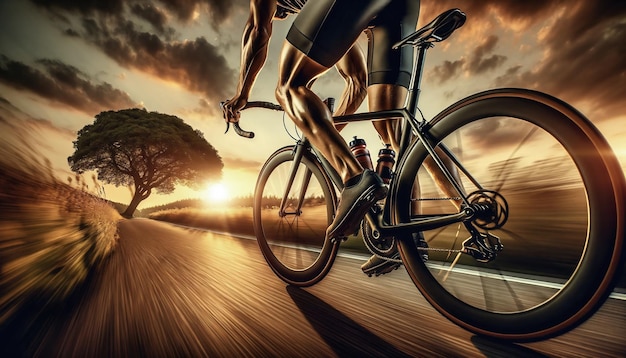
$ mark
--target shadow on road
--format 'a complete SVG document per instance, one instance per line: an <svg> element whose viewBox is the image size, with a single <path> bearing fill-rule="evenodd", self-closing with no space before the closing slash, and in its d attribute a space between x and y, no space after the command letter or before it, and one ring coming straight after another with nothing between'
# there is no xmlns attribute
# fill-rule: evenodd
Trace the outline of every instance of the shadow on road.
<svg viewBox="0 0 626 358"><path fill-rule="evenodd" d="M410 357L411 356L399 350L388 342L379 337L325 302L308 292L295 286L287 286L287 291L295 303L319 335L338 356L343 357L368 356Z"/></svg>
<svg viewBox="0 0 626 358"><path fill-rule="evenodd" d="M485 357L491 358L496 357L521 357L536 358L549 357L545 355L528 348L509 342L501 341L481 336L473 336L471 340L475 347L485 355Z"/></svg>

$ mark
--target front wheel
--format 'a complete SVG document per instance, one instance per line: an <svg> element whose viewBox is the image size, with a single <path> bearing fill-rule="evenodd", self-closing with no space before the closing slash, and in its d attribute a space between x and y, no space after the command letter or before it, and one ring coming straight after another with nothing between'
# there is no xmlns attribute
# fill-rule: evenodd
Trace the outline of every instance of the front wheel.
<svg viewBox="0 0 626 358"><path fill-rule="evenodd" d="M268 264L281 279L290 284L298 286L310 286L320 281L329 271L336 257L339 245L326 239L326 230L333 218L336 201L336 195L329 179L314 156L306 150L298 162L294 161L295 147L285 147L274 153L267 161L261 171L256 186L254 200L254 228L259 246Z"/></svg>
<svg viewBox="0 0 626 358"><path fill-rule="evenodd" d="M497 193L507 205L507 220L502 227L486 225L479 231L500 237L503 249L492 262L482 263L460 252L462 242L471 235L462 223L424 233L430 248L428 262L424 263L417 248L409 240L400 242L401 255L412 280L427 300L448 319L473 332L502 339L521 341L535 341L561 334L575 327L595 312L611 293L622 255L624 235L624 177L618 162L604 138L584 116L563 102L541 93L526 90L504 89L481 93L463 100L448 108L429 123L428 135L433 143L448 150L456 160L455 166L467 194L475 192ZM393 190L396 223L411 222L411 206L420 201L422 214L452 213L456 210L443 196L434 181L422 166L428 155L422 143L415 142L401 166L397 186ZM408 199L400 193L415 192L416 181L421 195ZM486 223L474 222L475 227Z"/></svg>

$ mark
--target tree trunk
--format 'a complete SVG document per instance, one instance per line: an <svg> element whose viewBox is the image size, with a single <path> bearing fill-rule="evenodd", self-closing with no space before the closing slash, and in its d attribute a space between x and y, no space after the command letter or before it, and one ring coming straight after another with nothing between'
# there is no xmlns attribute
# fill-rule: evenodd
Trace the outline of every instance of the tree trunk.
<svg viewBox="0 0 626 358"><path fill-rule="evenodd" d="M140 202L144 200L144 199L141 194L137 189L129 205L126 209L121 215L125 218L132 218L135 211Z"/></svg>

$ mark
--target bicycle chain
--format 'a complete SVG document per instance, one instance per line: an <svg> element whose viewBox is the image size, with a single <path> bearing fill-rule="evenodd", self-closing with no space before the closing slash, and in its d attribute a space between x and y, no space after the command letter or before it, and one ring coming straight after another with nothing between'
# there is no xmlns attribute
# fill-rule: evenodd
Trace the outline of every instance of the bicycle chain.
<svg viewBox="0 0 626 358"><path fill-rule="evenodd" d="M435 248L427 247L429 248L418 247L417 249L421 251L445 252L452 253L467 253L463 250L459 249L451 249ZM409 199L412 201L447 201L454 200L458 201L463 199L460 197L438 197L436 198L429 198ZM381 259L392 262L401 263L403 262L400 258L396 259L380 255L370 249L368 245L365 245L369 252L373 255Z"/></svg>
<svg viewBox="0 0 626 358"><path fill-rule="evenodd" d="M460 197L444 197L440 198L439 197L435 198L427 198L411 199L411 201L459 201L463 199Z"/></svg>
<svg viewBox="0 0 626 358"><path fill-rule="evenodd" d="M463 250L459 249L454 249L432 248L426 248L418 247L417 249L420 251L446 252L451 253L467 253ZM398 263L402 263L402 260L400 258L396 259L383 256L379 255L368 248L368 251L375 256L381 259L392 262Z"/></svg>

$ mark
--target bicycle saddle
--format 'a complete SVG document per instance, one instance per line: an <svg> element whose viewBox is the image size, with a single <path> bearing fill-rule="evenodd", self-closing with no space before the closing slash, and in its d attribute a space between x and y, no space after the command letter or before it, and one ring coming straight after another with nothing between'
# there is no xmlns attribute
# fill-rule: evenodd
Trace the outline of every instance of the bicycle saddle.
<svg viewBox="0 0 626 358"><path fill-rule="evenodd" d="M461 10L455 8L445 11L428 24L423 27L394 45L393 48L396 49L407 44L417 46L427 43L438 42L445 40L457 29L465 24L466 16Z"/></svg>

